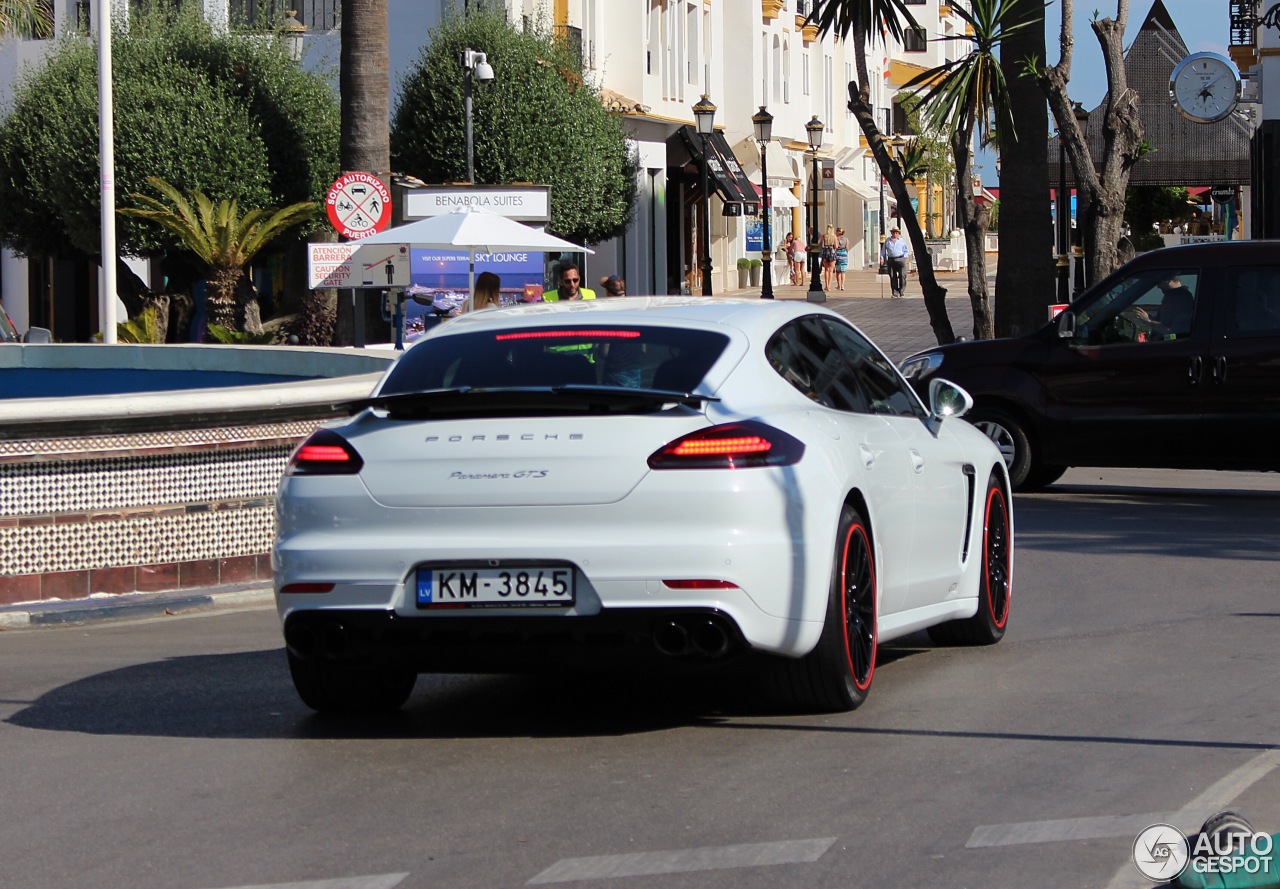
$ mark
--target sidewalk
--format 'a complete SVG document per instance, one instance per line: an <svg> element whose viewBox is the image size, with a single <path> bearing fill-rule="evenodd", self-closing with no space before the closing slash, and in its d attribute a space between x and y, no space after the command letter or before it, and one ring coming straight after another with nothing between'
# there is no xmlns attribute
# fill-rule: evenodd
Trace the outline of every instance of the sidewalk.
<svg viewBox="0 0 1280 889"><path fill-rule="evenodd" d="M825 306L853 322L866 334L896 363L914 353L937 345L923 301L917 277L911 273L907 279L906 297L899 300L891 299L887 279L880 284L874 269L861 269L848 272L845 291L827 292ZM965 272L936 272L938 283L947 289L947 312L956 334L971 337L972 320ZM774 285L775 299L807 300L808 283L804 286ZM758 299L760 287L732 291L717 295ZM988 269L993 280L995 270Z"/></svg>

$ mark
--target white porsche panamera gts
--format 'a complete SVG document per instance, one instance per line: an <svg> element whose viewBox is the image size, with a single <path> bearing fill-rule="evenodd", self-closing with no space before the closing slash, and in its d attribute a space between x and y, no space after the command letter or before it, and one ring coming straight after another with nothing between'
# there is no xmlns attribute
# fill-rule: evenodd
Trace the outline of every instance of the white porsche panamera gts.
<svg viewBox="0 0 1280 889"><path fill-rule="evenodd" d="M775 688L804 708L836 710L858 707L870 689L880 643L925 629L941 643L991 644L1003 637L1010 607L1014 528L1005 463L990 439L958 418L971 403L964 390L938 379L925 408L885 355L836 313L801 302L657 297L537 305L476 313L443 324L403 355L347 421L318 430L295 450L279 489L274 564L276 598L294 684L304 703L320 712L398 709L423 672L521 672L566 663L764 664Z"/></svg>

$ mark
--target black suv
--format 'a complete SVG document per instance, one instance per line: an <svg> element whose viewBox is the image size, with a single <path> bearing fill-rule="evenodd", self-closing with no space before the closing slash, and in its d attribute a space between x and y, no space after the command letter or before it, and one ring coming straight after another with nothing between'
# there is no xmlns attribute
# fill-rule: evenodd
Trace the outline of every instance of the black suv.
<svg viewBox="0 0 1280 889"><path fill-rule="evenodd" d="M1280 470L1280 241L1238 241L1188 245L1144 253L1083 294L1043 329L1021 338L958 343L921 352L902 361L901 370L918 392L926 393L931 378L944 377L969 391L976 403L967 418L991 437L1004 454L1015 490L1030 490L1053 483L1069 466L1105 466Z"/></svg>

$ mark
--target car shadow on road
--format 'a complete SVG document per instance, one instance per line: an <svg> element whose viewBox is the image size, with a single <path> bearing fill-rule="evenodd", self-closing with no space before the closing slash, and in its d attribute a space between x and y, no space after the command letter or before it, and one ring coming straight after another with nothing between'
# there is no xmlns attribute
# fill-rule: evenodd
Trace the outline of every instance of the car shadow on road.
<svg viewBox="0 0 1280 889"><path fill-rule="evenodd" d="M1280 549L1274 545L1280 534L1280 491L1224 491L1141 487L1055 485L1042 493L1015 495L1014 507L1017 546L1048 551L1079 551L1096 555L1125 554L1210 559L1245 559L1255 561L1280 561Z"/></svg>
<svg viewBox="0 0 1280 889"><path fill-rule="evenodd" d="M796 716L813 717L776 705L764 696L752 670L671 675L611 674L584 670L535 675L421 675L413 696L401 711L387 716L338 718L313 714L294 693L282 649L241 653L177 657L101 673L52 689L4 721L10 725L34 730L105 735L219 739L335 739L358 738L426 739L620 736L709 724L740 717L791 719ZM905 646L881 649L880 671L926 648Z"/></svg>

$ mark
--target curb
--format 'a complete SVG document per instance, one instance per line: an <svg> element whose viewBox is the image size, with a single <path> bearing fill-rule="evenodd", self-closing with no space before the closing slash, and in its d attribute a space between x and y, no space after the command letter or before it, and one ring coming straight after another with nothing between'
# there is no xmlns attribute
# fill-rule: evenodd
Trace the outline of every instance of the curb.
<svg viewBox="0 0 1280 889"><path fill-rule="evenodd" d="M89 599L29 603L0 609L0 630L58 626L102 621L171 615L222 608L269 604L272 598L272 586L268 581L260 584L208 588L191 592L180 592L121 594Z"/></svg>

